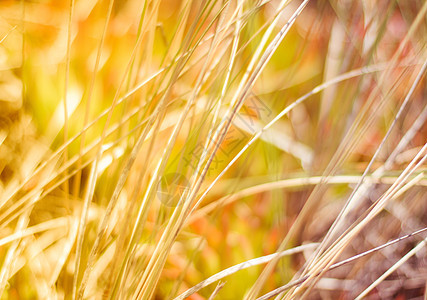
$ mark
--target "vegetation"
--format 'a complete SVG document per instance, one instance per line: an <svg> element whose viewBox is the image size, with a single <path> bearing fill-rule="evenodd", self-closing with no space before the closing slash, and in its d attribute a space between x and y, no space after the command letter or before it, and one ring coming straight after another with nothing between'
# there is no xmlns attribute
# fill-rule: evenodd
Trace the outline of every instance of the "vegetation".
<svg viewBox="0 0 427 300"><path fill-rule="evenodd" d="M271 299L421 299L426 292L427 132L426 72L427 64L427 1L403 1L300 0L230 1L120 0L0 1L0 296L6 299Z"/></svg>

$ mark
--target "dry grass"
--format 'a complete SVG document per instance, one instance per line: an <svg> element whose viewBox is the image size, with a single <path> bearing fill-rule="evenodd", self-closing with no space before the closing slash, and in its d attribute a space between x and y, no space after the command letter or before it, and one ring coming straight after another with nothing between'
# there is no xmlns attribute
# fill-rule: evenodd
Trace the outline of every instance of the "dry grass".
<svg viewBox="0 0 427 300"><path fill-rule="evenodd" d="M426 89L427 47L427 2L423 1L189 1L117 1L1 1L0 6L0 87L0 294L3 299L263 299L423 299L426 289L426 203L427 115Z"/></svg>

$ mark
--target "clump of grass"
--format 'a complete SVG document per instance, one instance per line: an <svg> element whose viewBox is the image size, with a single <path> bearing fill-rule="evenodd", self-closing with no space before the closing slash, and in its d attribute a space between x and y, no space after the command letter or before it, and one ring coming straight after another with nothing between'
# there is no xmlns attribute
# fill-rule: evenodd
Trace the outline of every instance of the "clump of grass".
<svg viewBox="0 0 427 300"><path fill-rule="evenodd" d="M282 299L309 298L410 298L425 295L426 164L427 152L425 123L427 118L425 74L427 66L426 19L427 4L422 1L380 1L376 3L353 1L92 1L72 0L59 3L45 2L6 1L1 3L0 50L3 54L0 135L0 293L4 299L102 299L266 299L277 296Z"/></svg>

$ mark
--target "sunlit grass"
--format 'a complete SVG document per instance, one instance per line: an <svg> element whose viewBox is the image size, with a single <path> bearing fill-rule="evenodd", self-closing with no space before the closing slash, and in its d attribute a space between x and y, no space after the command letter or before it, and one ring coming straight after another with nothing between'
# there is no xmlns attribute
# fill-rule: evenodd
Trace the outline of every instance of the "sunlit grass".
<svg viewBox="0 0 427 300"><path fill-rule="evenodd" d="M0 3L0 73L0 289L2 299L246 299L297 299L410 298L425 295L425 241L427 133L426 129L427 5L424 1L381 1L377 3L353 1L112 1L4 1Z"/></svg>

